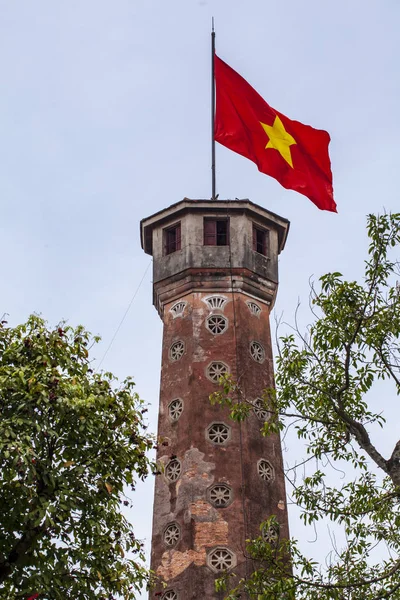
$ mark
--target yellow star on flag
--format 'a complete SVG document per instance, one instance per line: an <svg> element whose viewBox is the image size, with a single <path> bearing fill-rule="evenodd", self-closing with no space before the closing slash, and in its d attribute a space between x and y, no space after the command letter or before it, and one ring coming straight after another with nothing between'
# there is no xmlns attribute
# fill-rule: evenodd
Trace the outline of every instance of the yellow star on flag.
<svg viewBox="0 0 400 600"><path fill-rule="evenodd" d="M286 131L280 118L277 115L272 126L260 122L261 125L269 138L268 142L264 149L272 148L276 149L288 164L293 168L292 156L291 155L290 146L296 143L295 139Z"/></svg>

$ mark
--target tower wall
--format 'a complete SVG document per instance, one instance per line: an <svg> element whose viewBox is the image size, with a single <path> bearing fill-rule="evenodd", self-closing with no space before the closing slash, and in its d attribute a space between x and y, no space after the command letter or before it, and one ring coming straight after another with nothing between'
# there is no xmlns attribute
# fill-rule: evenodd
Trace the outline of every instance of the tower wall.
<svg viewBox="0 0 400 600"><path fill-rule="evenodd" d="M245 557L245 540L260 535L260 523L274 514L280 523L280 536L289 536L280 440L278 435L262 436L260 430L267 414L258 408L257 402L265 388L273 387L273 365L269 317L277 286L277 258L282 231L264 216L263 225L270 227L270 256L258 256L250 244L252 223L262 220L259 214L248 215L240 202L230 204L231 246L207 248L202 245L202 219L219 208L218 203L193 206L195 214L179 212L179 208L152 221L151 249L154 253L154 301L164 322L157 456L159 471L155 483L151 567L161 581L148 597L179 600L224 598L215 592L214 581L222 574L221 565L241 576L251 572L252 566ZM228 407L210 404L209 395L219 390L218 368L227 370L239 384L243 401L252 403L251 415L242 424L231 421ZM162 253L163 230L179 216L183 227L181 249L167 257ZM142 234L149 244L149 234L143 229ZM199 248L197 255L193 253L193 245Z"/></svg>

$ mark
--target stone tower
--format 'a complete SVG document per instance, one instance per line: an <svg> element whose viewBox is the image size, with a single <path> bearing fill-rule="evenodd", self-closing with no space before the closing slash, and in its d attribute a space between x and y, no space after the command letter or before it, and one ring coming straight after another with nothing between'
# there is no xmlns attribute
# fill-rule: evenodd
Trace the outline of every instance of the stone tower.
<svg viewBox="0 0 400 600"><path fill-rule="evenodd" d="M157 454L160 470L155 482L151 567L164 582L150 592L150 598L166 600L182 600L223 598L223 594L215 593L214 581L226 569L242 575L250 572L251 567L244 555L245 539L260 536L260 523L274 514L280 523L280 536L288 537L288 524L281 447L279 435L261 436L260 427L268 414L260 400L262 390L274 384L269 314L276 296L278 284L278 255L284 247L289 227L288 221L246 200L222 201L185 199L141 221L141 238L144 251L153 256L153 302L164 324ZM225 373L231 373L245 397L254 407L249 418L240 424L230 420L227 407L210 404L209 395L218 389L219 377Z"/></svg>

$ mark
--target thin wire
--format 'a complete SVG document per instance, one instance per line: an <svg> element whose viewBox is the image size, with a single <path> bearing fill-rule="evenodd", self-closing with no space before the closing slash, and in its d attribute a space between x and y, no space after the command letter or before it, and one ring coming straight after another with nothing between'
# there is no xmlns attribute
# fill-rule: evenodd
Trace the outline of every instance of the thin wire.
<svg viewBox="0 0 400 600"><path fill-rule="evenodd" d="M235 345L236 377L239 382L242 375L242 371L239 375L238 338L237 340L237 324L235 300L232 260L231 238L230 223L230 216L229 207L227 207L227 211L229 238L229 259L230 277L233 308L233 326ZM243 518L243 524L245 536L245 540L247 539L249 530L245 499L246 491L246 483L243 459L243 441L242 422L239 420L239 437L240 455L241 477L242 482L241 489L241 494ZM246 576L249 577L249 567L247 559L245 565ZM240 396L238 396L238 401L241 402Z"/></svg>
<svg viewBox="0 0 400 600"><path fill-rule="evenodd" d="M95 370L98 371L118 334L120 329L123 324L128 313L145 278L151 264L152 259L148 264L142 277L135 291L125 312L111 340L99 364Z"/></svg>

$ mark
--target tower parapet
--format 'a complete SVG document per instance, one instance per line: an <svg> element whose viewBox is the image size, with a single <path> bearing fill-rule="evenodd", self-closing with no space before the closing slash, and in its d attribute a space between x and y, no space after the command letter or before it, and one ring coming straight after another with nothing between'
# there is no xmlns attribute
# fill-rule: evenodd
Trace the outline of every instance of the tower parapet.
<svg viewBox="0 0 400 600"><path fill-rule="evenodd" d="M255 296L272 305L275 299L278 282L278 255L284 248L290 223L281 217L256 205L248 200L207 201L185 199L141 221L141 238L144 251L153 256L154 304L161 317L165 303L173 301L187 291L226 289L226 275L234 275L233 288Z"/></svg>
<svg viewBox="0 0 400 600"><path fill-rule="evenodd" d="M167 584L150 592L150 597L166 600L217 599L213 582L225 569L243 576L251 569L244 554L246 539L260 535L260 523L275 514L280 524L279 536L288 537L288 526L281 446L278 434L262 437L260 428L269 415L262 398L263 390L274 385L269 313L276 297L278 282L278 256L285 244L289 225L288 221L246 200L219 201L185 199L141 221L142 246L147 253L153 255L153 301L164 323L157 460L161 470L155 481L151 569ZM250 417L243 423L231 422L227 407L210 405L209 395L218 390L219 377L229 372L240 385L242 397L253 405Z"/></svg>

